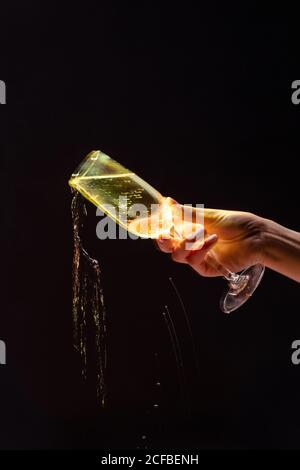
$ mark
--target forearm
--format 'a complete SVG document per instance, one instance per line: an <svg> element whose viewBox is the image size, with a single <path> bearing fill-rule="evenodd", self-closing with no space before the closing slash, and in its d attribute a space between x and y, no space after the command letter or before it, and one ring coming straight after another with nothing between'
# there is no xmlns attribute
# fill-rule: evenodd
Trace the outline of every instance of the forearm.
<svg viewBox="0 0 300 470"><path fill-rule="evenodd" d="M276 271L288 277L300 282L300 233L294 231L280 225L270 220L263 219L263 224L264 228L263 233L263 256L265 265L271 269Z"/></svg>

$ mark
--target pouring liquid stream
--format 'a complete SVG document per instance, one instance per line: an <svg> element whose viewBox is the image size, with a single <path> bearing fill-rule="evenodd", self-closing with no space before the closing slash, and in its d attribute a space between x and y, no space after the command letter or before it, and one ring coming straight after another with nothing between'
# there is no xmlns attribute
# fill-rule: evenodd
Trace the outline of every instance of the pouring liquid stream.
<svg viewBox="0 0 300 470"><path fill-rule="evenodd" d="M82 376L85 380L89 379L95 385L97 402L103 407L106 405L106 385L105 380L106 358L106 317L102 286L102 282L99 262L89 256L82 243L81 232L86 214L86 210L83 199L79 192L72 188L72 200L71 207L73 226L73 267L72 271L73 291L72 307L73 325L73 341L75 349L79 353L81 365L81 372Z"/></svg>

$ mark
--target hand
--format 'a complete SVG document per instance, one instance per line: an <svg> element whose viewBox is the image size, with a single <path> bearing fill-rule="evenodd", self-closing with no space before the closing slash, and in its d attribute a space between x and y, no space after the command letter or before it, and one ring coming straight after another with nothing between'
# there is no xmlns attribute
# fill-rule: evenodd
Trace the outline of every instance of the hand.
<svg viewBox="0 0 300 470"><path fill-rule="evenodd" d="M175 262L184 263L190 265L195 271L204 276L219 276L223 274L214 267L216 263L210 263L208 252L214 247L214 256L221 265L231 271L238 272L249 266L259 263L264 263L263 245L262 241L263 227L263 219L251 213L244 212L209 209L199 209L191 208L194 220L196 215L196 211L201 211L204 218L204 243L200 243L196 241L194 247L191 248L191 240L174 238L162 239L157 240L157 243L162 252L171 253L172 258ZM172 206L172 210L176 213L182 213L182 206L177 203L173 200L169 199ZM187 249L187 240L189 243L189 249Z"/></svg>

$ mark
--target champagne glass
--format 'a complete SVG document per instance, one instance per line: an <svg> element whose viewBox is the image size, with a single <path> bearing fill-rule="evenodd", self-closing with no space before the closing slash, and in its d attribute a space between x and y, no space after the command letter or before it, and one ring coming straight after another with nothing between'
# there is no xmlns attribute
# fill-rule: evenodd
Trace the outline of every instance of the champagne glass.
<svg viewBox="0 0 300 470"><path fill-rule="evenodd" d="M137 237L156 239L160 236L175 236L182 239L182 230L175 224L171 206L166 198L162 196L159 192L138 176L102 152L98 150L89 153L71 176L69 182L70 186L76 189L87 199L130 233ZM260 263L249 267L239 274L234 273L225 268L218 260L215 252L211 249L206 258L207 262L228 281L229 288L225 291L221 299L220 306L223 312L228 313L235 310L245 303L253 293L261 280L265 269Z"/></svg>

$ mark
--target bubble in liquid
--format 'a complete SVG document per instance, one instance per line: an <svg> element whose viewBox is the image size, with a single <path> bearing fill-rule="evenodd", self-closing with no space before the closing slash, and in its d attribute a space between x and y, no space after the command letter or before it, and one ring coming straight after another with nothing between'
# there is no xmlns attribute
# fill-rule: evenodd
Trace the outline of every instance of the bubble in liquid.
<svg viewBox="0 0 300 470"><path fill-rule="evenodd" d="M161 385L160 381L157 381L156 384L156 386L160 387Z"/></svg>
<svg viewBox="0 0 300 470"><path fill-rule="evenodd" d="M153 407L154 409L158 409L159 407L159 405L158 404L154 404Z"/></svg>
<svg viewBox="0 0 300 470"><path fill-rule="evenodd" d="M146 435L142 435L141 439L142 437L142 440L146 440L147 436Z"/></svg>

